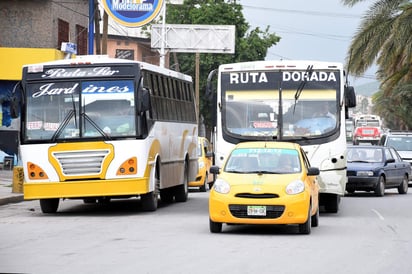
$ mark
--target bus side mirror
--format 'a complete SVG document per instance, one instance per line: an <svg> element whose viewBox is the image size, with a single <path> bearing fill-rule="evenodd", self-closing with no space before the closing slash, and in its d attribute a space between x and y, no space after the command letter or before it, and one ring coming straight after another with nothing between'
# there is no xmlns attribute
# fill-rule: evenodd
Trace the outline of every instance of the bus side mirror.
<svg viewBox="0 0 412 274"><path fill-rule="evenodd" d="M345 98L345 106L349 108L356 107L356 96L355 91L353 86L345 86L344 96Z"/></svg>
<svg viewBox="0 0 412 274"><path fill-rule="evenodd" d="M10 104L10 115L12 119L15 119L19 117L19 101L17 97L15 96L14 95L11 99Z"/></svg>
<svg viewBox="0 0 412 274"><path fill-rule="evenodd" d="M211 123L212 127L215 127L217 123L217 116L216 112L217 108L217 95L216 91L213 86L214 86L214 78L216 75L219 69L215 69L211 71L210 70L207 80L205 96L205 99L209 101L210 102L212 107L211 114L212 115L211 119Z"/></svg>
<svg viewBox="0 0 412 274"><path fill-rule="evenodd" d="M19 117L19 108L20 102L19 97L23 98L23 93L22 86L21 82L18 82L14 87L12 92L12 96L10 102L10 115L12 119L15 119Z"/></svg>

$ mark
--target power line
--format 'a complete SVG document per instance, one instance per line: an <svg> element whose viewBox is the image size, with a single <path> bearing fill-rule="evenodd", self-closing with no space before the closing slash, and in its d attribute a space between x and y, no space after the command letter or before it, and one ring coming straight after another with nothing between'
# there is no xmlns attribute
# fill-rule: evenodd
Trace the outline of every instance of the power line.
<svg viewBox="0 0 412 274"><path fill-rule="evenodd" d="M305 15L318 16L330 17L335 18L337 17L351 19L357 19L361 17L361 15L347 14L341 13L321 12L317 11L299 10L283 9L264 7L252 6L246 5L242 5L242 7L252 9L258 10L275 12L288 13L301 14Z"/></svg>

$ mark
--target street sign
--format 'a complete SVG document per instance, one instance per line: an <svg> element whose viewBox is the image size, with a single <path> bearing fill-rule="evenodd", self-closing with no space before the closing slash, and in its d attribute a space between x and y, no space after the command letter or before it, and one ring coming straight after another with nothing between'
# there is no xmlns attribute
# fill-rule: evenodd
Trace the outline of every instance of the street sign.
<svg viewBox="0 0 412 274"><path fill-rule="evenodd" d="M164 29L165 35L164 47L173 52L204 53L225 53L230 54L235 52L235 25L195 25L173 24L166 24ZM162 44L162 24L156 24L152 25L151 40L151 48L161 48Z"/></svg>
<svg viewBox="0 0 412 274"><path fill-rule="evenodd" d="M62 42L61 47L61 51L66 52L64 53L77 54L77 44L73 43L66 42Z"/></svg>

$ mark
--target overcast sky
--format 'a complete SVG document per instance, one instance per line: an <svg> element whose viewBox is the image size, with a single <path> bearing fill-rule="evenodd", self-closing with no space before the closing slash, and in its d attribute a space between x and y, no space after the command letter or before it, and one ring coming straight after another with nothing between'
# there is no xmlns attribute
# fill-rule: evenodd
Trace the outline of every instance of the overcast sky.
<svg viewBox="0 0 412 274"><path fill-rule="evenodd" d="M269 25L270 31L281 37L280 42L269 49L266 59L274 60L283 59L296 59L330 61L340 62L344 63L351 40L358 28L362 17L374 1L366 1L356 5L351 8L343 5L340 0L263 0L239 0L243 7L243 13L248 23L253 27L260 26L263 30ZM366 83L375 82L375 66L365 73L364 77L358 78L350 78L351 85L360 85Z"/></svg>

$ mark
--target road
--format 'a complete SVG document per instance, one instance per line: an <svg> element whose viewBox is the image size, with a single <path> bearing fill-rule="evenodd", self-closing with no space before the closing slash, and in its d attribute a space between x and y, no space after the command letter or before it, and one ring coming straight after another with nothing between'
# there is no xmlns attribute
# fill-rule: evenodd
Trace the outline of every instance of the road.
<svg viewBox="0 0 412 274"><path fill-rule="evenodd" d="M311 235L300 235L295 227L283 226L223 226L222 234L210 234L208 224L208 193L191 192L187 202L162 206L155 212L147 213L140 210L139 200L114 201L107 205L84 204L79 200L66 200L60 203L58 214L46 215L41 213L38 201L27 201L0 207L0 272L23 273L206 273L383 273L410 273L412 266L412 209L412 191L406 195L399 195L395 190L387 190L385 196L380 198L364 193L342 198L339 214L321 213L319 227L313 228Z"/></svg>

